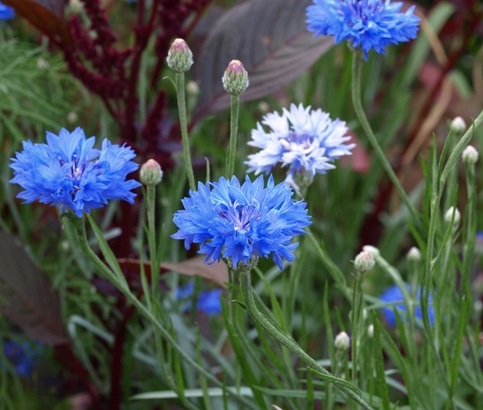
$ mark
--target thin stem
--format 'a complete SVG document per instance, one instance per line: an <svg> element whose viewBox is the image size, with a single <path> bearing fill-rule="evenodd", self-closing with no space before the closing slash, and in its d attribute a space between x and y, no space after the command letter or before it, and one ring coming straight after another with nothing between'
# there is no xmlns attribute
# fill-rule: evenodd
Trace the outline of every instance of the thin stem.
<svg viewBox="0 0 483 410"><path fill-rule="evenodd" d="M159 331L162 336L181 357L184 361L210 381L219 387L223 388L223 384L210 373L204 369L183 350L177 343L168 330L163 327L160 322L129 289L127 283L116 276L101 260L90 247L87 239L84 222L84 218L79 218L72 214L63 213L62 216L68 218L75 227L80 247L85 255L95 266L100 274L109 280L116 286L137 309L140 313L150 321ZM225 390L232 395L235 399L252 409L256 409L253 403L249 401L244 397L231 392L230 390Z"/></svg>
<svg viewBox="0 0 483 410"><path fill-rule="evenodd" d="M233 176L234 172L236 151L238 122L239 112L240 99L239 95L231 95L231 111L230 134L230 139L227 159L226 160L226 178L229 179Z"/></svg>
<svg viewBox="0 0 483 410"><path fill-rule="evenodd" d="M196 187L190 152L189 138L188 134L187 123L187 118L186 107L185 94L184 73L179 73L177 72L175 76L176 80L176 88L181 131L184 157L187 174L190 188L192 191L196 191Z"/></svg>
<svg viewBox="0 0 483 410"><path fill-rule="evenodd" d="M363 318L363 301L362 288L363 274L357 271L356 276L355 285L353 291L352 316L352 383L357 386L358 366L358 356Z"/></svg>
<svg viewBox="0 0 483 410"><path fill-rule="evenodd" d="M353 74L352 85L352 98L355 111L358 118L366 134L368 139L376 153L382 165L398 192L404 203L407 207L415 221L419 221L420 219L419 214L411 203L410 200L392 168L385 154L372 130L364 111L361 100L361 81L363 56L362 51L357 50L353 55L352 76Z"/></svg>
<svg viewBox="0 0 483 410"><path fill-rule="evenodd" d="M160 276L155 236L156 238L155 227L155 198L156 190L155 186L146 186L146 204L147 208L148 230L148 243L150 255L151 267L151 281L153 297L156 297L158 291L159 281L159 276Z"/></svg>
<svg viewBox="0 0 483 410"><path fill-rule="evenodd" d="M349 388L350 384L344 380L336 378L322 366L305 352L295 341L273 325L266 316L261 313L258 309L253 298L251 279L251 275L250 271L238 271L237 273L240 277L240 284L243 301L248 312L254 320L258 322L265 330L269 334L280 343L291 351L304 361L309 368L314 370L321 377L333 383L338 388L357 403L366 409L373 409L370 405L363 400L353 389Z"/></svg>

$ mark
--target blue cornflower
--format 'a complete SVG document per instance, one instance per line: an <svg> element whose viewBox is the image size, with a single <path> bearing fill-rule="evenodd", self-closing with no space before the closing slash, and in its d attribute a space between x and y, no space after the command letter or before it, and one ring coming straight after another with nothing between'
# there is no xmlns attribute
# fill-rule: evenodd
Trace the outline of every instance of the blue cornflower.
<svg viewBox="0 0 483 410"><path fill-rule="evenodd" d="M5 5L4 4L0 2L0 20L9 20L15 17L15 13L13 8Z"/></svg>
<svg viewBox="0 0 483 410"><path fill-rule="evenodd" d="M407 309L404 303L404 297L400 289L397 285L393 285L385 290L385 291L380 297L380 301L387 303L392 303L401 302L401 305L394 305L395 309L402 312L406 312ZM393 308L393 306L381 308L386 321L391 327L396 327L396 320ZM429 306L428 309L429 319L432 326L434 323L434 310L433 306ZM415 317L422 321L422 315L421 306L417 305L415 309ZM417 291L416 298L419 303L420 300L420 288L418 287ZM406 288L409 293L411 292L411 286L408 284L406 284ZM432 305L432 294L429 295L428 303Z"/></svg>
<svg viewBox="0 0 483 410"><path fill-rule="evenodd" d="M332 121L328 114L319 109L312 111L310 105L305 109L301 103L298 107L292 103L289 111L284 108L282 115L275 113L270 113L264 116L262 123L272 129L266 133L261 124L257 122L257 129L252 130L252 140L247 144L255 147L262 148L260 152L248 156L249 161L244 162L249 166L248 173L253 171L257 174L264 172L268 174L279 161L284 166L289 166L289 170L285 181L287 186L293 188L300 196L299 175L306 174L309 180L306 185L310 183L316 173L323 174L328 170L336 167L331 163L344 155L351 155L351 150L356 144L343 144L352 137L346 135L348 129L345 122L338 120Z"/></svg>
<svg viewBox="0 0 483 410"><path fill-rule="evenodd" d="M408 41L415 38L419 27L420 18L413 14L415 6L411 6L405 13L398 12L404 3L400 2L392 3L388 0L314 0L314 5L307 7L307 16L308 30L315 32L314 36L321 35L327 35L334 36L336 44L344 40L349 40L353 47L361 47L364 52L364 56L367 61L368 51L372 49L381 54L385 54L384 46Z"/></svg>
<svg viewBox="0 0 483 410"><path fill-rule="evenodd" d="M219 315L222 310L221 304L220 297L222 290L220 289L212 289L214 290L203 291L199 293L197 301L196 306L197 311L203 312L208 316L212 316ZM186 299L191 296L194 290L193 283L189 283L183 287L178 288L176 292L176 299ZM184 306L186 310L190 308L190 303Z"/></svg>
<svg viewBox="0 0 483 410"><path fill-rule="evenodd" d="M14 178L9 182L18 184L25 189L16 197L24 199L26 203L31 203L37 199L42 203L61 206L63 212L67 209L71 209L78 217L82 217L84 212L89 213L91 209L103 207L111 199L123 199L132 204L136 195L130 191L141 184L134 180L126 180L126 176L137 169L139 165L129 160L135 157L135 153L128 147L111 144L106 138L102 143L101 150L94 149L95 137L86 139L84 132L80 127L70 133L65 129L60 130L59 137L47 131L47 144L33 143L29 141L23 143L24 150L16 155L10 167L14 169Z"/></svg>
<svg viewBox="0 0 483 410"><path fill-rule="evenodd" d="M291 251L297 247L299 243L291 243L293 236L306 233L302 229L310 224L310 218L307 214L306 203L292 200L292 191L285 188L283 183L275 186L271 175L265 189L262 175L253 182L247 176L242 186L235 176L230 181L221 176L218 182L204 184L198 183L198 191L190 191L190 197L182 200L185 210L178 211L172 219L179 229L172 237L184 241L185 248L189 249L192 243L201 243L199 254L207 254L205 262L212 263L222 257L228 258L232 267L241 268L240 263L249 267L259 257L267 257L271 254L278 266L282 269L282 258L291 261L295 258Z"/></svg>
<svg viewBox="0 0 483 410"><path fill-rule="evenodd" d="M44 345L40 343L31 343L25 340L20 342L12 340L3 342L3 352L5 356L13 366L15 371L19 375L29 377L31 374L34 367L36 366L44 348Z"/></svg>

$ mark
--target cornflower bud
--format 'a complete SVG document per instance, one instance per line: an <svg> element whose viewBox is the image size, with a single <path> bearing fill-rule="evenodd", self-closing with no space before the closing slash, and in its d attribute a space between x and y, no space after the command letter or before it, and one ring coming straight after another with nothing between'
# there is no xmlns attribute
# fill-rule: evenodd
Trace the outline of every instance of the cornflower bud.
<svg viewBox="0 0 483 410"><path fill-rule="evenodd" d="M161 182L163 176L163 172L158 162L152 159L150 159L141 166L140 173L140 180L144 185L149 186L154 186Z"/></svg>
<svg viewBox="0 0 483 410"><path fill-rule="evenodd" d="M346 332L340 332L336 337L334 341L334 345L337 350L344 351L348 350L350 346L350 339Z"/></svg>
<svg viewBox="0 0 483 410"><path fill-rule="evenodd" d="M363 251L357 255L354 261L354 265L356 270L361 273L364 274L372 270L375 265L375 261L373 256L370 252L366 251Z"/></svg>
<svg viewBox="0 0 483 410"><path fill-rule="evenodd" d="M226 91L231 94L237 96L245 91L249 84L248 74L245 69L242 63L238 60L232 60L225 71L224 75L222 79L223 86Z"/></svg>
<svg viewBox="0 0 483 410"><path fill-rule="evenodd" d="M409 251L407 255L407 260L411 261L412 262L419 262L421 259L421 253L419 249L415 247L412 247Z"/></svg>
<svg viewBox="0 0 483 410"><path fill-rule="evenodd" d="M457 227L459 224L461 219L461 215L457 208L451 207L446 211L444 218L447 224L453 222L454 227ZM453 219L453 215L454 213L454 217Z"/></svg>
<svg viewBox="0 0 483 410"><path fill-rule="evenodd" d="M188 97L195 99L198 97L199 93L199 87L196 81L195 81L192 80L187 83L186 90Z"/></svg>
<svg viewBox="0 0 483 410"><path fill-rule="evenodd" d="M174 40L169 50L168 55L166 60L169 67L178 73L182 73L189 70L193 63L192 53L185 40L179 38Z"/></svg>
<svg viewBox="0 0 483 410"><path fill-rule="evenodd" d="M373 257L377 257L380 256L380 251L375 247L370 245L367 245L363 246L363 251L369 252Z"/></svg>
<svg viewBox="0 0 483 410"><path fill-rule="evenodd" d="M372 339L374 335L374 327L372 324L368 326L367 330L367 334L370 339Z"/></svg>
<svg viewBox="0 0 483 410"><path fill-rule="evenodd" d="M453 119L450 126L453 131L462 134L466 129L466 124L463 118L459 116Z"/></svg>
<svg viewBox="0 0 483 410"><path fill-rule="evenodd" d="M479 154L477 150L472 146L468 145L464 150L462 154L462 160L469 165L475 165L478 160Z"/></svg>

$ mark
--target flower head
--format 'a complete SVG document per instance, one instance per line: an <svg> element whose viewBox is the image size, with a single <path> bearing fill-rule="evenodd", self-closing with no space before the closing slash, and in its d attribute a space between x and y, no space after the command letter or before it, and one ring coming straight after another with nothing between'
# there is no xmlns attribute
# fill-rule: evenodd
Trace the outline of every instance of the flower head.
<svg viewBox="0 0 483 410"><path fill-rule="evenodd" d="M94 149L95 137L86 138L82 128L77 128L71 134L65 129L60 130L59 137L47 131L47 144L35 143L28 141L23 143L24 150L17 154L10 166L14 171L14 178L9 182L18 184L25 189L16 197L24 199L26 204L38 200L42 203L61 206L63 212L67 209L72 210L78 217L82 217L84 212L89 213L91 209L103 207L111 199L122 199L132 203L136 195L130 191L140 186L139 182L132 180L126 180L126 175L138 169L138 165L130 160L136 155L129 147L111 144L106 138L103 142L100 150Z"/></svg>
<svg viewBox="0 0 483 410"><path fill-rule="evenodd" d="M219 289L214 289L200 292L197 299L196 308L197 311L205 313L208 316L213 316L218 315L222 312L222 308L220 298L222 291L223 290ZM176 299L188 299L192 294L194 290L193 282L192 284L191 282L186 285L177 289L176 292ZM189 310L191 306L191 302L187 302L184 306L184 310Z"/></svg>
<svg viewBox="0 0 483 410"><path fill-rule="evenodd" d="M4 4L0 2L0 20L9 20L15 17L15 13L13 8L5 5Z"/></svg>
<svg viewBox="0 0 483 410"><path fill-rule="evenodd" d="M350 40L353 47L362 47L366 61L368 51L372 49L381 54L385 54L384 46L408 41L415 38L417 33L420 19L413 14L414 6L410 7L404 14L399 12L403 4L402 2L391 3L390 0L313 0L314 4L307 8L307 16L308 30L315 32L314 36L321 35L327 35L334 36L336 44L344 40Z"/></svg>
<svg viewBox="0 0 483 410"><path fill-rule="evenodd" d="M13 367L15 372L19 375L28 377L31 376L32 371L37 364L42 354L44 348L43 344L37 342L33 343L27 340L22 340L18 342L14 340L3 341L3 353ZM0 367L2 367L2 363L0 361Z"/></svg>
<svg viewBox="0 0 483 410"><path fill-rule="evenodd" d="M404 304L404 297L402 292L398 286L394 285L385 290L385 291L380 297L380 301L387 303L394 303L401 302L401 304L396 305L395 308L398 311L405 312L408 310ZM396 319L393 306L381 308L383 313L386 321L391 327L396 327ZM432 306L428 306L428 311L429 319L432 326L434 323L434 309ZM415 310L415 314L416 318L422 320L422 311L420 305L418 305ZM417 291L416 298L419 303L420 300L420 288L418 287ZM412 287L408 284L406 284L406 289L410 292ZM430 293L428 302L432 305L432 295Z"/></svg>
<svg viewBox="0 0 483 410"><path fill-rule="evenodd" d="M283 109L283 114L271 113L264 116L262 123L271 128L271 132L266 133L259 122L256 129L252 131L252 140L248 144L255 147L262 148L260 152L248 156L246 163L249 167L248 172L254 171L258 174L263 172L268 173L280 161L284 167L289 166L286 184L296 190L300 195L301 176L305 176L308 181L301 182L307 186L316 173L323 174L330 169L335 168L332 162L344 155L350 155L355 144L343 144L351 138L346 134L348 130L344 121L337 120L332 121L328 114L319 109L311 111L311 107L304 108L302 104L298 106L291 104L290 111Z"/></svg>
<svg viewBox="0 0 483 410"><path fill-rule="evenodd" d="M250 265L252 261L258 257L267 257L271 254L278 266L282 269L282 258L291 261L295 258L291 251L297 247L299 243L291 243L293 236L306 233L302 229L310 224L310 218L307 214L306 203L292 200L292 191L285 188L283 184L274 185L273 177L270 177L265 189L263 176L252 182L247 176L242 186L235 176L230 181L223 177L217 182L204 184L199 183L197 192L190 191L190 197L181 200L185 209L177 212L172 219L179 229L172 237L176 239L184 240L185 248L189 249L192 243L201 243L199 254L206 254L206 262L211 263L223 257L228 259L233 267Z"/></svg>

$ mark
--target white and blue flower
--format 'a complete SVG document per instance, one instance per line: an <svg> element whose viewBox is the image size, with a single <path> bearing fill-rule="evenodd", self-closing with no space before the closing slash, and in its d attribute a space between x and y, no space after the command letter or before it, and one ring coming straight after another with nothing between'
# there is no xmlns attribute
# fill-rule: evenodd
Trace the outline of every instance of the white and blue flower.
<svg viewBox="0 0 483 410"><path fill-rule="evenodd" d="M338 120L332 121L328 114L319 109L312 111L310 106L304 108L302 104L298 106L291 104L290 111L284 108L282 115L275 113L270 113L263 117L262 124L269 127L270 131L266 132L259 122L251 134L252 140L247 144L262 149L258 153L250 155L245 163L249 166L248 172L254 171L256 175L263 172L268 174L279 162L284 167L289 166L286 182L287 186L293 188L300 196L300 188L297 176L301 174L307 174L310 180L317 174L325 174L327 170L335 168L333 161L344 155L351 155L350 151L356 144L345 144L351 137L347 135L348 129L345 122Z"/></svg>

